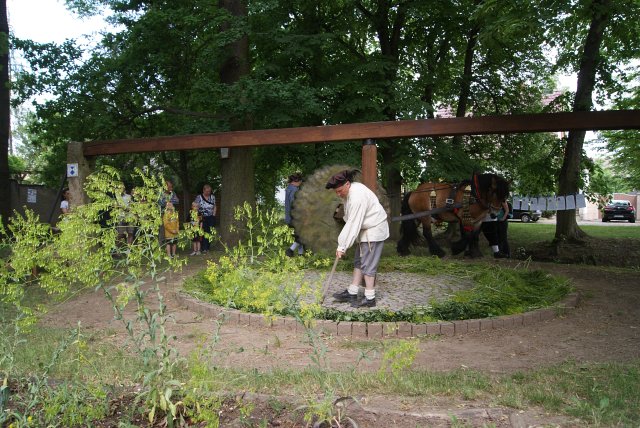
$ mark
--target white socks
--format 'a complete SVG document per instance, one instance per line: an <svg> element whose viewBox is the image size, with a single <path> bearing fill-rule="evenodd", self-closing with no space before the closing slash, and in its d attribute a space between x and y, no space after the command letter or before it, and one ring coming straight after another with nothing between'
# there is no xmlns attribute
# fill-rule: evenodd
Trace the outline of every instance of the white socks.
<svg viewBox="0 0 640 428"><path fill-rule="evenodd" d="M364 295L368 301L369 300L375 299L375 289L365 289L364 294Z"/></svg>
<svg viewBox="0 0 640 428"><path fill-rule="evenodd" d="M351 284L348 286L348 290L349 294L353 295L357 295L359 290L359 286L357 285Z"/></svg>

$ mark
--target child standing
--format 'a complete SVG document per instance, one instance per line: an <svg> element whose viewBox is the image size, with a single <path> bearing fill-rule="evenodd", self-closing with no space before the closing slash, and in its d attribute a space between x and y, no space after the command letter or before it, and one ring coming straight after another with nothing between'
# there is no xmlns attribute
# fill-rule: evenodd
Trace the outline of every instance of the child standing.
<svg viewBox="0 0 640 428"><path fill-rule="evenodd" d="M202 219L202 215L199 209L199 205L197 202L193 202L191 206L191 224L200 231L203 226ZM198 233L192 240L192 253L190 253L190 256L199 255L201 254L201 245L202 235Z"/></svg>
<svg viewBox="0 0 640 428"><path fill-rule="evenodd" d="M169 258L176 257L177 242L179 229L179 221L178 214L175 210L173 203L167 200L163 220L165 237L164 235L167 255Z"/></svg>

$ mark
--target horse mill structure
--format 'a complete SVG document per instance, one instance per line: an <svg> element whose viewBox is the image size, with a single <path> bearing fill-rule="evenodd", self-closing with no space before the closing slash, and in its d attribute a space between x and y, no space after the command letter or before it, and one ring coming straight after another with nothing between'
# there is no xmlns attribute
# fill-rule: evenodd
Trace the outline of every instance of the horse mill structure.
<svg viewBox="0 0 640 428"><path fill-rule="evenodd" d="M375 141L379 139L498 134L602 130L640 129L640 110L614 110L609 111L575 112L430 119L377 122L292 128L259 130L183 135L133 139L127 139L70 143L68 153L68 162L78 164L78 175L69 179L69 184L74 200L85 201L82 189L84 180L90 173L91 158L100 155L219 148L319 143L362 140L362 171L364 184L375 191L377 184L377 149Z"/></svg>

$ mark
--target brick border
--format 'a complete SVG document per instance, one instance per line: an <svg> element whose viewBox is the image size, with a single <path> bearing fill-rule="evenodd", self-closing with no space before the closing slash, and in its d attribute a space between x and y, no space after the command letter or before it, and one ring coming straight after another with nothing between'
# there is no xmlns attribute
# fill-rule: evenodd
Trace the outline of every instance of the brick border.
<svg viewBox="0 0 640 428"><path fill-rule="evenodd" d="M546 321L565 314L579 305L581 295L576 292L568 295L553 308L544 308L520 314L502 316L491 318L416 324L407 322L338 322L326 320L316 320L313 325L313 329L318 333L335 335L344 337L377 339L388 338L403 338L416 337L422 335L433 335L452 336L475 332L479 332L500 329L514 329ZM258 314L251 314L237 310L224 308L213 304L200 301L180 291L170 292L179 305L204 317L223 320L234 325L255 328L264 328L300 332L304 330L294 318L278 316L270 319Z"/></svg>

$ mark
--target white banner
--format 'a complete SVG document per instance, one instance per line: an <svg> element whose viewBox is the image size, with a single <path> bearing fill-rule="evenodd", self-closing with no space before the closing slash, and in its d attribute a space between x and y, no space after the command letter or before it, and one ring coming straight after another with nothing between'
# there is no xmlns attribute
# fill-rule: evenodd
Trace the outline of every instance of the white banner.
<svg viewBox="0 0 640 428"><path fill-rule="evenodd" d="M576 207L574 195L567 195L565 199L566 199L566 202L565 209L569 210L574 209Z"/></svg>
<svg viewBox="0 0 640 428"><path fill-rule="evenodd" d="M518 209L519 211L521 204L521 198L518 196L514 196L512 200L512 208L514 209Z"/></svg>

